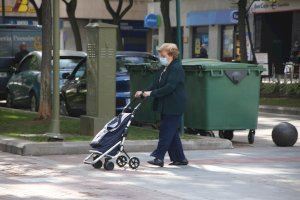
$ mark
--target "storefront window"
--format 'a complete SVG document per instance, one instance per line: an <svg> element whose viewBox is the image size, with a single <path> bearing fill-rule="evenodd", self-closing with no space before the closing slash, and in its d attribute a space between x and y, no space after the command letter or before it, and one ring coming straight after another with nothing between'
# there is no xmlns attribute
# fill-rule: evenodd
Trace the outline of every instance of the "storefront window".
<svg viewBox="0 0 300 200"><path fill-rule="evenodd" d="M223 26L222 29L222 47L221 49L222 61L228 62L235 61L239 61L240 59L240 44L239 35L236 26Z"/></svg>
<svg viewBox="0 0 300 200"><path fill-rule="evenodd" d="M233 38L234 32L234 26L224 26L222 32L222 59L223 61L227 61L229 62L233 60L234 56L234 36Z"/></svg>
<svg viewBox="0 0 300 200"><path fill-rule="evenodd" d="M208 53L209 44L208 27L209 26L204 26L202 27L194 27L193 30L193 43L192 48L193 48L192 52L192 56L193 58L197 58L200 57L201 47L202 44L204 44L207 51Z"/></svg>

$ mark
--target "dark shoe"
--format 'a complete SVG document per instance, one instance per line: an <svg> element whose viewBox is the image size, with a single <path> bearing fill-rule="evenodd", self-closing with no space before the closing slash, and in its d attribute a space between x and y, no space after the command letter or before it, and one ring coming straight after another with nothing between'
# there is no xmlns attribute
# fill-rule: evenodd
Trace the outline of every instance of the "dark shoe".
<svg viewBox="0 0 300 200"><path fill-rule="evenodd" d="M154 165L162 167L164 166L164 161L156 158L153 160L147 161L148 163Z"/></svg>
<svg viewBox="0 0 300 200"><path fill-rule="evenodd" d="M182 165L188 165L188 161L189 160L185 159L181 161L175 161L170 163L169 165L177 165L175 166Z"/></svg>

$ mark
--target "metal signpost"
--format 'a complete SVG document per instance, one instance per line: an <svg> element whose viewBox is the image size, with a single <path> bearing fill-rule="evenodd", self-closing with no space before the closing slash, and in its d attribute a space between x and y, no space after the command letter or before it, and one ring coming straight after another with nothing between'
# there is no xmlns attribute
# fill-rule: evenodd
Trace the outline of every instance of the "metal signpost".
<svg viewBox="0 0 300 200"><path fill-rule="evenodd" d="M63 138L61 134L60 133L60 125L59 114L60 116L59 109L60 105L59 96L59 70L60 48L60 42L59 21L59 5L60 1L58 0L53 0L53 92L52 111L52 115L50 133L45 134L51 139L58 140L62 140Z"/></svg>
<svg viewBox="0 0 300 200"><path fill-rule="evenodd" d="M4 24L5 22L5 14L6 16L5 11L6 11L5 8L6 7L5 4L5 0L2 0L2 16L1 23Z"/></svg>
<svg viewBox="0 0 300 200"><path fill-rule="evenodd" d="M180 12L181 14L180 7L180 0L176 0L176 14L177 30L177 41L178 47L180 54L179 53L179 58L178 58L181 63L182 57L182 39L181 22L181 17ZM181 134L184 133L184 116L182 116L181 125L181 131L180 129Z"/></svg>

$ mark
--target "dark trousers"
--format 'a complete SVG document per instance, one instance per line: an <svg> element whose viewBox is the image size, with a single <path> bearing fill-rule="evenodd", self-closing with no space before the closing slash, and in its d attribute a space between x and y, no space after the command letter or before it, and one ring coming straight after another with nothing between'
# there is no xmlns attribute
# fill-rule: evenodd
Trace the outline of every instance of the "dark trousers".
<svg viewBox="0 0 300 200"><path fill-rule="evenodd" d="M164 160L164 157L167 151L168 151L171 161L181 161L185 159L185 155L184 155L181 141L179 135L179 130L181 123L181 115L162 115L161 117L161 121L160 128L158 145L156 150L152 152L151 156L152 156L161 160Z"/></svg>

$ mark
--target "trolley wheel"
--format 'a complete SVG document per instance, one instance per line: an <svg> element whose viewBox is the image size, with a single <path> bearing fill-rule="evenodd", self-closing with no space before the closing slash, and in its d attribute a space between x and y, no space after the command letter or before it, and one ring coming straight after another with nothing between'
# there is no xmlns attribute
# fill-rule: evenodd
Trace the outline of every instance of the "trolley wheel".
<svg viewBox="0 0 300 200"><path fill-rule="evenodd" d="M114 169L114 163L110 161L106 161L104 164L104 169L109 171Z"/></svg>
<svg viewBox="0 0 300 200"><path fill-rule="evenodd" d="M120 157L119 155L117 159L116 160L116 164L120 167L124 167L127 163L127 157L122 155Z"/></svg>
<svg viewBox="0 0 300 200"><path fill-rule="evenodd" d="M219 137L225 139L232 140L234 135L232 130L224 130L226 131L220 130L219 133Z"/></svg>
<svg viewBox="0 0 300 200"><path fill-rule="evenodd" d="M249 144L253 144L255 139L255 130L251 130L253 129L249 130L248 139Z"/></svg>
<svg viewBox="0 0 300 200"><path fill-rule="evenodd" d="M140 160L136 157L132 157L131 159L130 157L129 164L130 168L135 169L137 169L138 168L140 164Z"/></svg>
<svg viewBox="0 0 300 200"><path fill-rule="evenodd" d="M99 161L91 165L96 169L100 169L101 168L103 164L101 160L99 160ZM100 156L98 155L97 155L93 157L93 160L95 160Z"/></svg>

